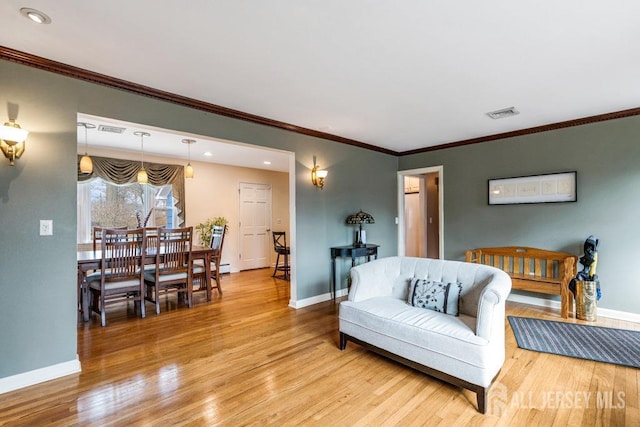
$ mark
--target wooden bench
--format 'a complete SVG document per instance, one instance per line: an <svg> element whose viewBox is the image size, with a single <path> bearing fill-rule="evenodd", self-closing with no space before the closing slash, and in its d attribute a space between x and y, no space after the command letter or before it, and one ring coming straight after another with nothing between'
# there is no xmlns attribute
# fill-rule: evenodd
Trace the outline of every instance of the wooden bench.
<svg viewBox="0 0 640 427"><path fill-rule="evenodd" d="M512 280L512 289L515 289L561 296L561 314L562 318L568 318L573 306L573 296L568 287L570 281L576 274L578 257L567 253L524 247L495 247L493 248L480 248L466 251L466 261L497 267L508 273Z"/></svg>

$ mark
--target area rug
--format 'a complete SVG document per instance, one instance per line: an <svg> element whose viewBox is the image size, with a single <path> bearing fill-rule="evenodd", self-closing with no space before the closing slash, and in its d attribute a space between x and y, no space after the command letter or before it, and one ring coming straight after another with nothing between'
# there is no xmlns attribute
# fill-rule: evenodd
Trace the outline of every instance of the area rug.
<svg viewBox="0 0 640 427"><path fill-rule="evenodd" d="M577 324L522 317L507 316L519 347L524 349L566 356L615 364L636 368L640 368L640 331L635 331Z"/></svg>

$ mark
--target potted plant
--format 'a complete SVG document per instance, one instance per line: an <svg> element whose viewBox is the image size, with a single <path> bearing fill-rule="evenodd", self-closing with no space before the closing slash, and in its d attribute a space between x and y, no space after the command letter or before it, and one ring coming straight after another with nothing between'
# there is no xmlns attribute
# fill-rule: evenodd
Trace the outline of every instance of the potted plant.
<svg viewBox="0 0 640 427"><path fill-rule="evenodd" d="M213 226L225 226L225 234L228 230L228 220L224 217L213 217L215 218L210 218L203 222L195 226L195 230L199 233L200 244L203 246L208 246L210 242L212 229Z"/></svg>

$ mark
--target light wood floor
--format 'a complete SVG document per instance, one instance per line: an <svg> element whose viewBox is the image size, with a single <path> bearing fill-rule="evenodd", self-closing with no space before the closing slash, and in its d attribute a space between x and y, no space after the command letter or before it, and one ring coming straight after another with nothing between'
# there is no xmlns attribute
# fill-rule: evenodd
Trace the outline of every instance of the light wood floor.
<svg viewBox="0 0 640 427"><path fill-rule="evenodd" d="M506 361L489 396L489 415L477 413L475 394L441 382L373 354L350 342L344 352L338 351L337 306L328 302L297 310L288 307L288 282L271 278L269 269L225 275L222 282L224 294L207 303L203 294L197 295L194 308L176 307L173 295L157 317L151 309L146 319L136 318L131 305L112 306L107 316L108 326L101 329L97 315L78 328L78 350L83 372L0 396L0 425L128 425L272 425L367 426L390 425L412 426L425 425L515 425L640 426L639 394L640 370L517 349L511 328L506 324ZM508 302L508 314L560 320L557 311ZM601 318L594 324L640 330L640 325Z"/></svg>

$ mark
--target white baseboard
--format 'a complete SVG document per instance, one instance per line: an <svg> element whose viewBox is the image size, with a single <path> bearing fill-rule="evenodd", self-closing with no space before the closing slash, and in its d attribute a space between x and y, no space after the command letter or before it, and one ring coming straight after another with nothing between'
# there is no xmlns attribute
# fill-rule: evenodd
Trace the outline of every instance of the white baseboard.
<svg viewBox="0 0 640 427"><path fill-rule="evenodd" d="M330 293L326 293L324 294L305 299L296 301L290 300L289 306L295 309L303 308L309 306L323 302L328 301L332 298ZM339 289L336 293L336 298L344 296L348 294L348 289Z"/></svg>
<svg viewBox="0 0 640 427"><path fill-rule="evenodd" d="M33 385L65 376L81 372L81 363L76 355L76 359L22 373L0 379L0 394L6 393L15 390Z"/></svg>
<svg viewBox="0 0 640 427"><path fill-rule="evenodd" d="M519 294L512 293L506 298L510 301L537 306L557 309L559 312L561 307L559 301ZM620 311L598 307L597 314L599 316L638 323L640 323L640 314ZM309 306L330 300L332 294L327 293L296 301L290 300L289 306L295 309L303 308ZM348 294L348 289L339 289L336 294L336 298L344 296Z"/></svg>
<svg viewBox="0 0 640 427"><path fill-rule="evenodd" d="M511 293L506 300L521 303L543 307L552 308L560 310L561 306L559 301L536 297ZM633 322L640 323L640 314L620 311L597 307L597 315L604 317Z"/></svg>

